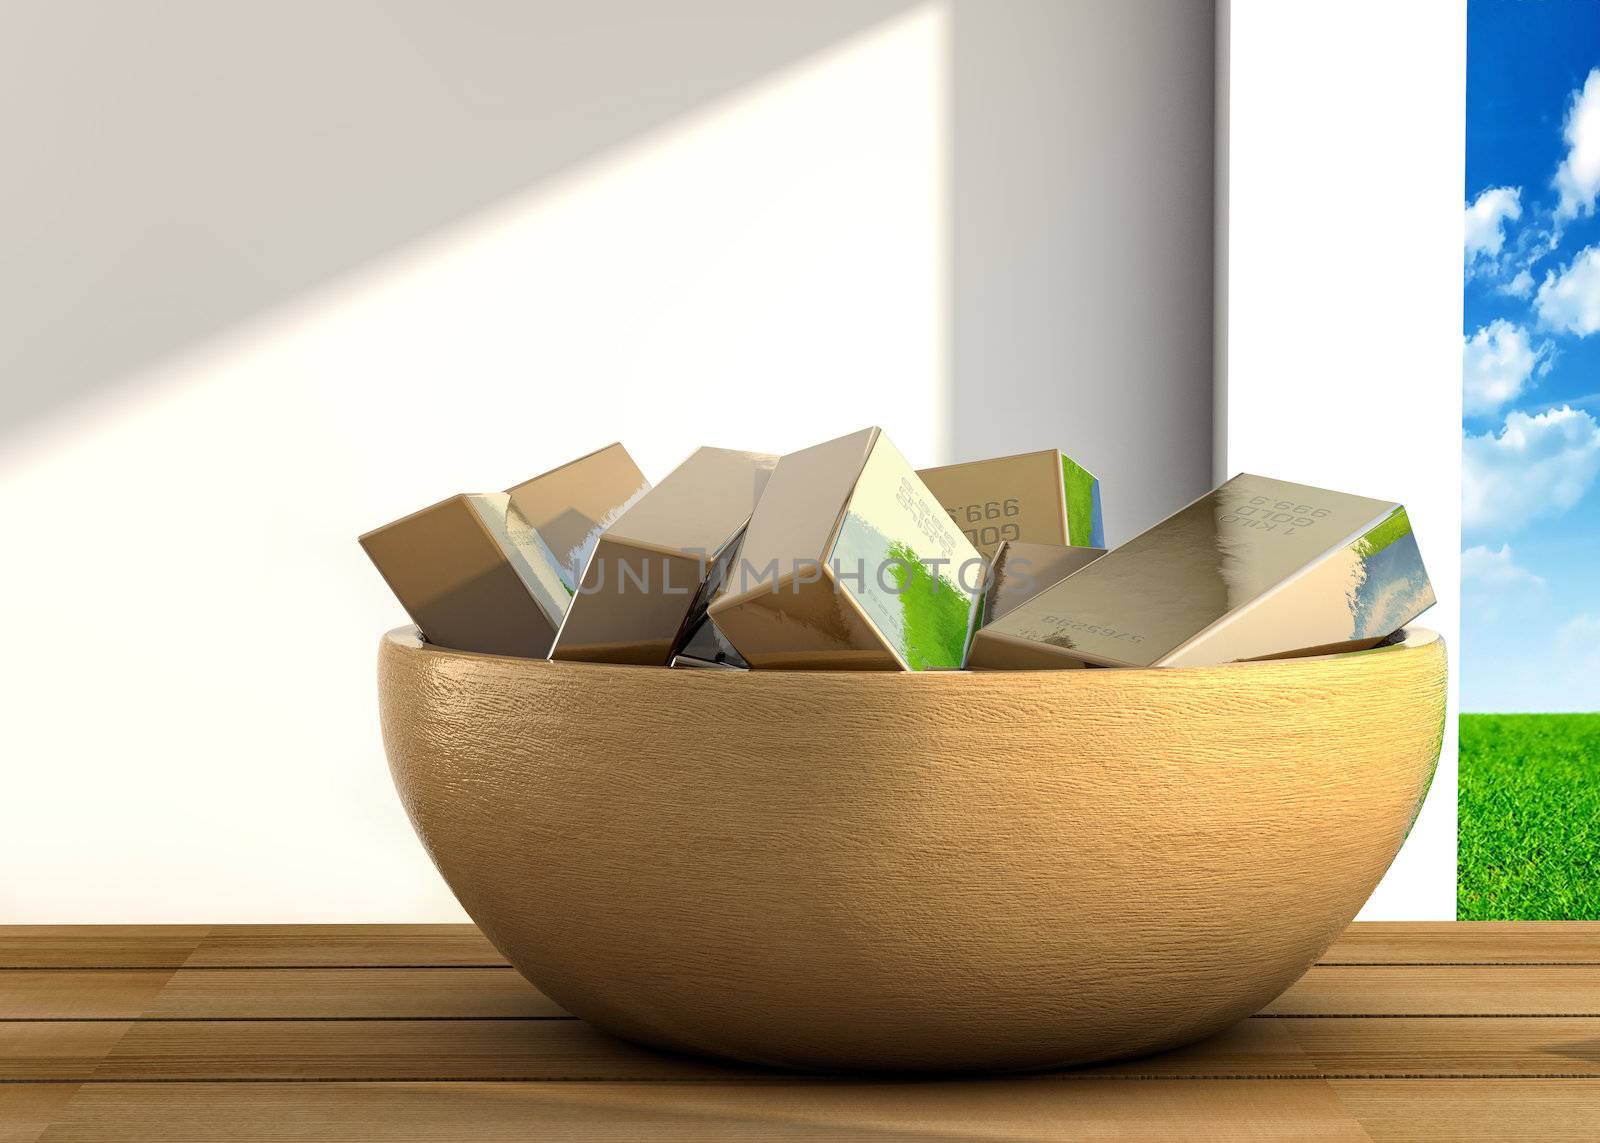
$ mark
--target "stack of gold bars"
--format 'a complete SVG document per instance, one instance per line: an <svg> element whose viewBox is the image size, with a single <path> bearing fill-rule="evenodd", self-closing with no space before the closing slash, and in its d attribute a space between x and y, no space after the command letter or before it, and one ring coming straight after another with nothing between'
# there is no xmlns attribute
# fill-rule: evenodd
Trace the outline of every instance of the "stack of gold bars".
<svg viewBox="0 0 1600 1143"><path fill-rule="evenodd" d="M1241 474L1121 546L1104 550L1099 479L1057 449L915 471L879 428L868 429L783 456L701 447L653 487L618 443L499 493L457 495L364 535L361 543L428 642L488 654L648 666L715 669L976 670L1189 666L1378 646L1435 602L1405 510L1399 504Z"/></svg>

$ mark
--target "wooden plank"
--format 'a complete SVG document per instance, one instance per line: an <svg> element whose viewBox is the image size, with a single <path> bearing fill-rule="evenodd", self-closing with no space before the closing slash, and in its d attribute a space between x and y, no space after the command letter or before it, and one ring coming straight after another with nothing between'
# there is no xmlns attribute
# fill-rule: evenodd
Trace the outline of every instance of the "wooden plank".
<svg viewBox="0 0 1600 1143"><path fill-rule="evenodd" d="M30 1084L0 1084L0 1143L35 1143L49 1125L61 1117L68 1103L79 1088L75 1084Z"/></svg>
<svg viewBox="0 0 1600 1143"><path fill-rule="evenodd" d="M0 969L67 968L143 968L178 967L190 956L209 929L205 926L112 925L0 925Z"/></svg>
<svg viewBox="0 0 1600 1143"><path fill-rule="evenodd" d="M498 965L506 962L472 925L62 926L0 926L0 968L85 967L155 968L203 965L245 967L293 966ZM1323 964L1549 964L1600 964L1600 922L1438 922L1394 923L1356 922L1321 959Z"/></svg>
<svg viewBox="0 0 1600 1143"><path fill-rule="evenodd" d="M1600 1015L1600 966L1443 966L1421 965L1396 967L1344 966L1315 966L1281 997L1262 1010L1264 1014L1282 1016L1521 1016Z"/></svg>
<svg viewBox="0 0 1600 1143"><path fill-rule="evenodd" d="M506 962L473 925L294 925L159 926L101 925L93 926L0 926L0 967L179 967L187 958L189 965L261 967L284 966L500 965ZM1600 922L1433 922L1399 923L1356 922L1323 957L1322 964L1427 963L1600 964Z"/></svg>
<svg viewBox="0 0 1600 1143"><path fill-rule="evenodd" d="M561 1016L566 1014L509 968L431 969L161 970L14 970L0 974L0 1019L97 1018L441 1018ZM1276 1016L1441 1015L1600 1015L1600 966L1541 965L1527 971L1499 966L1317 966L1263 1012Z"/></svg>
<svg viewBox="0 0 1600 1143"><path fill-rule="evenodd" d="M0 1022L0 1083L31 1080L78 1080L89 1077L132 1024L126 1022Z"/></svg>
<svg viewBox="0 0 1600 1143"><path fill-rule="evenodd" d="M0 1141L30 1143L29 1112L13 1092L35 1100L31 1118L36 1132L43 1116L59 1124L45 1139L83 1143L211 1143L224 1122L230 1139L248 1143L284 1140L288 1123L303 1138L449 1143L464 1138L496 1143L551 1137L579 1141L646 1137L672 1143L769 1138L878 1141L976 1139L999 1141L1098 1139L1133 1140L1283 1139L1370 1140L1380 1143L1497 1143L1518 1138L1555 1143L1591 1143L1600 1133L1600 1080L1432 1081L1428 1080L1242 1081L1109 1081L1040 1078L942 1083L692 1084L186 1084L20 1085L0 1088Z"/></svg>
<svg viewBox="0 0 1600 1143"><path fill-rule="evenodd" d="M508 963L473 925L213 925L184 967L338 967L493 966Z"/></svg>
<svg viewBox="0 0 1600 1143"><path fill-rule="evenodd" d="M16 970L0 973L0 1019L101 1018L395 1018L558 1017L566 1014L509 968L434 969L163 970ZM1600 966L1543 965L1530 972L1496 966L1318 966L1262 1012L1277 1016L1440 1015L1600 1015Z"/></svg>
<svg viewBox="0 0 1600 1143"><path fill-rule="evenodd" d="M0 1019L134 1019L144 1014L174 974L172 969L138 969L92 970L51 969L47 970L16 970L0 972Z"/></svg>
<svg viewBox="0 0 1600 1143"><path fill-rule="evenodd" d="M575 1080L752 1079L771 1073L648 1051L613 1039L581 1022L558 1020L329 1021L0 1023L0 1079L126 1080ZM1086 1070L1085 1075L1186 1078L1525 1077L1600 1078L1600 1025L1583 1018L1298 1019L1253 1019L1198 1045L1163 1054Z"/></svg>
<svg viewBox="0 0 1600 1143"><path fill-rule="evenodd" d="M213 1143L225 1123L227 1138L244 1143L301 1138L453 1143L463 1139L494 1143L550 1138L585 1143L633 1138L675 1143L714 1143L758 1139L944 1143L958 1138L1009 1143L1079 1140L1162 1141L1310 1139L1365 1142L1370 1138L1324 1082L1239 1081L1211 1083L1030 1078L929 1084L826 1081L681 1084L110 1084L84 1088L48 1141L95 1143Z"/></svg>
<svg viewBox="0 0 1600 1143"><path fill-rule="evenodd" d="M1288 1019L1246 1021L1246 1027L1284 1026L1315 1065L1316 1073L1325 1077L1402 1076L1437 1078L1452 1076L1600 1078L1600 1027L1593 1019L1548 1017L1512 1019L1446 1017L1415 1019ZM1204 1061L1204 1045L1199 1049L1186 1049Z"/></svg>
<svg viewBox="0 0 1600 1143"><path fill-rule="evenodd" d="M703 1079L750 1075L746 1069L654 1052L619 1041L581 1022L566 1020L492 1021L333 1021L136 1022L95 1070L94 1077L111 1079L444 1080L567 1079ZM75 1060L66 1060L58 1079L81 1078Z"/></svg>
<svg viewBox="0 0 1600 1143"><path fill-rule="evenodd" d="M1326 964L1600 964L1600 922L1359 922L1352 924L1318 962Z"/></svg>
<svg viewBox="0 0 1600 1143"><path fill-rule="evenodd" d="M612 1038L578 1021L211 1021L108 1023L0 1023L0 1079L125 1080L632 1080L766 1078L772 1073L649 1051ZM1187 1074L1312 1075L1314 1067L1282 1021L1252 1021L1261 1031L1254 1036L1231 1033L1210 1043L1222 1047L1201 1065L1176 1053L1139 1066L1126 1074L1182 1075ZM790 1082L804 1083L815 1077L795 1076Z"/></svg>
<svg viewBox="0 0 1600 1143"><path fill-rule="evenodd" d="M1374 1143L1505 1143L1514 1139L1545 1143L1591 1143L1600 1137L1600 1080L1496 1080L1454 1081L1336 1080L1329 1083L1339 1099L1361 1123Z"/></svg>
<svg viewBox="0 0 1600 1143"><path fill-rule="evenodd" d="M183 970L176 972L144 1014L153 1018L316 1018L562 1018L568 1015L509 967L497 968L232 970Z"/></svg>
<svg viewBox="0 0 1600 1143"><path fill-rule="evenodd" d="M4 1020L133 1020L140 1017L176 1020L319 1020L565 1017L566 1013L511 969L397 969L199 970L43 970L0 973L0 1017ZM1524 973L1484 966L1446 967L1410 965L1403 967L1317 967L1261 1012L1272 1017L1519 1017L1600 1017L1600 965L1549 965Z"/></svg>
<svg viewBox="0 0 1600 1143"><path fill-rule="evenodd" d="M201 970L13 970L0 973L0 1019L97 1018L396 1018L562 1016L562 1011L509 968L393 969ZM1317 966L1263 1012L1275 1016L1438 1015L1600 1015L1600 966L1540 965L1525 971L1498 966Z"/></svg>
<svg viewBox="0 0 1600 1143"><path fill-rule="evenodd" d="M510 968L435 969L115 970L19 970L0 973L0 1019L262 1019L498 1018L567 1017L565 1013Z"/></svg>

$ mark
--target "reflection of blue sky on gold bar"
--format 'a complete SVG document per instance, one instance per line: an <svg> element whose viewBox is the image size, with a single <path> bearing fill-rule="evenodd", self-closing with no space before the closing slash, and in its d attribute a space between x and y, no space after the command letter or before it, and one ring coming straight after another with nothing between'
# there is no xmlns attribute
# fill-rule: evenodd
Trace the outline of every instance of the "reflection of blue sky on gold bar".
<svg viewBox="0 0 1600 1143"><path fill-rule="evenodd" d="M1045 589L985 629L985 636L1042 643L1095 663L1114 665L1205 665L1388 636L1435 602L1407 516L1397 504L1244 474L1054 586Z"/></svg>
<svg viewBox="0 0 1600 1143"><path fill-rule="evenodd" d="M1468 18L1464 356L1462 710L1592 710L1600 707L1600 575L1600 498L1593 490L1600 468L1600 235L1600 5L1570 0L1530 3L1472 0Z"/></svg>

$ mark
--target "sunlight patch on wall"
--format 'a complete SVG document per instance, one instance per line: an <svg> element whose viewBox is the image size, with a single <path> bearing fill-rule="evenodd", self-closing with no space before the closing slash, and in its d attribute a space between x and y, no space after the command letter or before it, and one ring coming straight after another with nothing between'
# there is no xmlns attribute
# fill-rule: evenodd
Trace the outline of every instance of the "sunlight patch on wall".
<svg viewBox="0 0 1600 1143"><path fill-rule="evenodd" d="M0 569L12 644L30 649L1 668L9 715L10 801L29 810L0 835L0 863L31 874L0 883L0 922L452 920L460 915L407 826L382 761L373 695L374 641L404 618L354 543L357 533L457 491L501 488L617 437L655 477L700 443L780 452L880 421L917 465L945 461L946 12L929 5L839 46L116 385L18 429L0 451L0 513L30 550Z"/></svg>

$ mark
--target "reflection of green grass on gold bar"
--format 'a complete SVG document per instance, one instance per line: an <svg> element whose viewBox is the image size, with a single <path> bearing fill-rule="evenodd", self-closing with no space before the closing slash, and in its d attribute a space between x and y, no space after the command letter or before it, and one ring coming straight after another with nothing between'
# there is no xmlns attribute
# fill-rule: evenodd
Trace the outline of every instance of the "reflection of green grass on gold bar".
<svg viewBox="0 0 1600 1143"><path fill-rule="evenodd" d="M1357 554L1364 559L1369 558L1386 548L1411 531L1411 526L1404 506L1397 508L1383 521L1363 535L1357 543Z"/></svg>
<svg viewBox="0 0 1600 1143"><path fill-rule="evenodd" d="M1100 526L1097 490L1098 479L1064 454L1062 454L1063 482L1067 513L1068 535L1065 542L1073 546L1104 546L1103 530Z"/></svg>
<svg viewBox="0 0 1600 1143"><path fill-rule="evenodd" d="M920 670L958 665L963 661L966 647L971 600L944 576L934 577L910 546L896 541L889 547L890 571L895 581L904 617L904 654L911 669Z"/></svg>
<svg viewBox="0 0 1600 1143"><path fill-rule="evenodd" d="M1460 717L1460 746L1457 915L1460 920L1600 920L1600 714L1465 714Z"/></svg>

